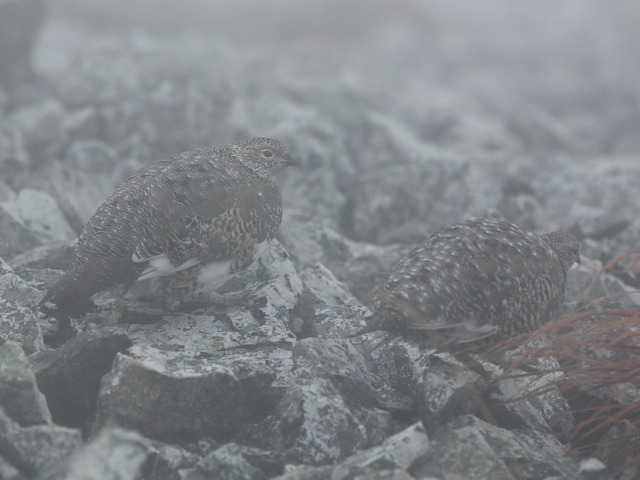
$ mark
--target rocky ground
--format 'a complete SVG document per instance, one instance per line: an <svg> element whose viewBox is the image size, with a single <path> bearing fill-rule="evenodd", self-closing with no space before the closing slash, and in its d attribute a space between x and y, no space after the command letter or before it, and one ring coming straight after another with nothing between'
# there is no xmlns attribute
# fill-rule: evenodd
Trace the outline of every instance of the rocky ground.
<svg viewBox="0 0 640 480"><path fill-rule="evenodd" d="M379 347L380 334L348 338L367 318L371 289L400 257L435 229L471 216L495 215L539 231L569 230L581 239L583 263L570 272L566 312L599 297L615 295L614 306L637 309L640 280L631 260L596 276L609 261L639 245L640 231L640 81L638 7L632 0L600 4L544 0L528 7L505 1L462 2L459 10L442 2L355 3L343 13L338 2L312 2L295 15L293 6L282 0L272 12L224 10L241 27L237 32L208 7L200 14L165 16L160 24L132 4L133 19L121 28L96 27L95 17L118 18L119 2L95 2L96 11L74 10L80 3L69 0L51 9L41 29L29 68L29 48L2 40L1 60L15 69L0 91L0 478L15 479L346 479L525 479L608 478L601 462L576 455L568 442L574 423L572 404L554 387L544 395L508 402L558 378L554 373L535 380L505 379L475 395L455 395L463 386L479 381L479 374L446 355L422 350L398 338ZM69 263L73 242L96 207L130 174L146 162L203 145L221 145L251 136L271 136L287 144L302 168L284 172L280 182L285 210L278 244L244 273L242 280L261 286L252 301L236 309L122 314L116 307L120 291L106 292L95 299L99 307L63 332L32 308ZM484 362L486 376L500 377L502 365ZM629 468L621 478L635 478Z"/></svg>

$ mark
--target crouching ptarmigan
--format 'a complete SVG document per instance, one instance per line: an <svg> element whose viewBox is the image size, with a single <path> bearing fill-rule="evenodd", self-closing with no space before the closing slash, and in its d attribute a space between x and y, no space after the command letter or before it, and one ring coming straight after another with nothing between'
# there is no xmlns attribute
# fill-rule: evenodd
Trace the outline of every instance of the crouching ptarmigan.
<svg viewBox="0 0 640 480"><path fill-rule="evenodd" d="M374 300L374 314L369 325L357 334L375 330L388 330L425 344L447 350L485 345L522 333L534 330L555 317L564 299L567 270L576 262L580 263L578 241L569 234L555 232L539 236L518 225L503 221L486 218L466 221L439 230L395 265L385 282L376 289Z"/></svg>
<svg viewBox="0 0 640 480"><path fill-rule="evenodd" d="M74 251L71 268L48 291L38 305L47 314L55 316L81 308L94 293L115 285L149 281L153 297L202 301L225 306L243 298L243 291L220 294L215 291L233 274L248 267L260 251L274 238L282 218L281 194L274 178L276 171L296 163L282 144L270 138L253 138L218 148L209 147L197 149L145 165L124 182L97 210L85 226Z"/></svg>

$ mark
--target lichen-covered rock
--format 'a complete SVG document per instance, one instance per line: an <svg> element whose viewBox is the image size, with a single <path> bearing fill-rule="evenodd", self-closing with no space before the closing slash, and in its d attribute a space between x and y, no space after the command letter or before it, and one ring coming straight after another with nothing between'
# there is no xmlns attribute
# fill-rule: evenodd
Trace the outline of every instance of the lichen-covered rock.
<svg viewBox="0 0 640 480"><path fill-rule="evenodd" d="M58 462L62 462L83 444L80 431L52 425L39 425L22 428L7 417L0 408L0 454L23 473L27 477L32 478L38 473L45 472L55 467Z"/></svg>
<svg viewBox="0 0 640 480"><path fill-rule="evenodd" d="M247 362L235 361L225 364L158 350L148 347L133 347L130 351L134 357L117 354L112 371L102 379L99 395L97 417L94 429L109 426L133 429L152 439L175 441L193 440L206 435L221 441L229 439L245 425L264 416L270 387L275 375L264 368Z"/></svg>
<svg viewBox="0 0 640 480"><path fill-rule="evenodd" d="M257 449L238 445L234 443L229 443L215 450L203 458L193 470L186 475L186 480L205 480L214 477L221 480L237 480L248 479L265 480L283 472L284 466L280 455Z"/></svg>
<svg viewBox="0 0 640 480"><path fill-rule="evenodd" d="M17 343L7 342L0 346L0 406L6 414L23 427L34 425L51 423L51 418L44 395L39 391L36 382L36 378L31 368L27 357L21 347Z"/></svg>
<svg viewBox="0 0 640 480"><path fill-rule="evenodd" d="M100 480L107 479L134 480L139 478L138 474L149 452L149 442L137 433L118 429L103 429L89 443L78 449L75 453L65 460L61 460L55 467L43 471L37 476L37 480Z"/></svg>
<svg viewBox="0 0 640 480"><path fill-rule="evenodd" d="M414 463L408 471L417 477L456 478L512 478L526 480L542 480L552 477L575 478L579 468L577 459L565 456L565 447L551 435L526 430L518 431L511 431L499 428L484 422L472 416L460 416L430 435L431 446L422 458Z"/></svg>
<svg viewBox="0 0 640 480"><path fill-rule="evenodd" d="M44 346L43 336L38 321L33 312L30 308L19 306L11 302L4 301L0 299L0 343L11 341L18 344L29 354L42 350Z"/></svg>
<svg viewBox="0 0 640 480"><path fill-rule="evenodd" d="M366 428L354 415L335 387L326 380L317 380L307 385L285 387L277 404L270 415L258 423L249 427L242 436L243 441L261 448L271 449L281 453L288 463L302 463L314 465L321 465L334 462L354 453L357 449L365 447L367 443Z"/></svg>

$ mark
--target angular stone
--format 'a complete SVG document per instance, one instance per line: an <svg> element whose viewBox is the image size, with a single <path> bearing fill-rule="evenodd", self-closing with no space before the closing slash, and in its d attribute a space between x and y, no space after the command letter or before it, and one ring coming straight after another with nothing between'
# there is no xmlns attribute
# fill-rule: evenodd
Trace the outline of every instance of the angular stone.
<svg viewBox="0 0 640 480"><path fill-rule="evenodd" d="M118 354L111 372L103 378L99 394L96 427L115 426L134 429L151 438L167 441L180 441L198 438L205 435L210 436L219 441L227 440L244 425L264 416L270 385L274 378L273 374L266 369L246 362L236 361L225 365L201 358L197 359L170 352L164 352L148 347L133 347L130 351L136 358Z"/></svg>
<svg viewBox="0 0 640 480"><path fill-rule="evenodd" d="M137 433L118 429L106 429L101 431L87 444L80 448L65 461L60 463L56 468L41 472L36 480L101 480L105 479L134 480L139 478L138 473L147 457L149 449L149 442Z"/></svg>
<svg viewBox="0 0 640 480"><path fill-rule="evenodd" d="M69 241L76 236L72 229L71 229L53 197L46 193L28 188L23 188L14 199L6 201L2 203L2 208L36 235L42 242L61 241Z"/></svg>
<svg viewBox="0 0 640 480"><path fill-rule="evenodd" d="M620 474L617 478L626 479L632 479L637 477L640 472L640 467L632 461L636 458L640 445L640 430L637 425L626 419L624 419L613 424L599 442L596 450L594 456L609 465L611 470ZM624 465L624 471L620 470Z"/></svg>
<svg viewBox="0 0 640 480"><path fill-rule="evenodd" d="M2 231L0 238L0 257L9 259L42 243L42 240L22 223L0 205L0 231Z"/></svg>
<svg viewBox="0 0 640 480"><path fill-rule="evenodd" d="M294 257L303 275L306 269L320 263L330 270L337 279L345 284L350 292L362 302L367 302L374 287L383 280L395 263L410 249L403 245L377 245L369 243L353 241L335 229L311 219L305 221L287 222L285 217L280 229L285 244Z"/></svg>
<svg viewBox="0 0 640 480"><path fill-rule="evenodd" d="M419 478L431 476L438 478L473 478L494 479L511 478L533 480L542 480L555 477L560 478L573 478L579 467L577 459L567 454L567 448L550 435L527 430L511 431L496 427L469 415L464 415L453 420L430 436L431 446L422 458L416 460L408 472Z"/></svg>
<svg viewBox="0 0 640 480"><path fill-rule="evenodd" d="M22 426L27 426L51 423L51 418L44 395L38 389L35 376L29 364L28 359L20 346L15 343L8 342L0 346L0 406L8 416Z"/></svg>
<svg viewBox="0 0 640 480"><path fill-rule="evenodd" d="M0 478L4 480L25 480L25 478L17 469L1 456L0 457Z"/></svg>
<svg viewBox="0 0 640 480"><path fill-rule="evenodd" d="M364 358L352 345L344 341L324 341L317 339L309 338L298 342L294 347L292 353L295 375L308 379L325 378L331 381L335 388L341 392L343 398L347 403L361 407L374 407L376 403L376 394L373 385L377 383L380 388L381 382L367 371Z"/></svg>
<svg viewBox="0 0 640 480"><path fill-rule="evenodd" d="M45 165L33 175L30 184L35 188L48 193L54 198L74 231L80 232L84 225L102 202L130 175L141 165L121 158L113 148L102 142L94 140L80 140L73 143L70 147L64 162L53 162ZM101 180L96 183L96 177Z"/></svg>
<svg viewBox="0 0 640 480"><path fill-rule="evenodd" d="M38 473L47 471L69 456L83 444L80 431L63 427L42 425L20 428L17 423L13 422L0 410L0 454L24 474L30 478Z"/></svg>
<svg viewBox="0 0 640 480"><path fill-rule="evenodd" d="M331 475L332 480L347 480L357 473L363 476L367 473L371 474L383 470L397 470L404 471L408 470L415 460L425 455L430 447L429 439L421 423L417 423L386 439L381 445L358 453L350 457L336 466Z"/></svg>
<svg viewBox="0 0 640 480"><path fill-rule="evenodd" d="M166 444L156 441L148 441L151 445L148 456L139 473L142 478L147 479L178 480L184 480L188 472L193 470L201 458L199 455L178 446Z"/></svg>
<svg viewBox="0 0 640 480"><path fill-rule="evenodd" d="M481 171L469 159L435 156L401 161L394 160L364 172L353 187L351 197L347 204L342 225L348 236L356 240L384 244L400 241L413 244L423 241L427 235L446 225L456 222L472 213L493 208L499 197L487 187L483 189L478 186L495 184L495 178L491 178L491 172L498 168L487 163Z"/></svg>
<svg viewBox="0 0 640 480"><path fill-rule="evenodd" d="M41 291L29 285L20 277L13 273L8 273L0 276L0 297L4 300L20 306L29 307L35 306L42 296L42 292Z"/></svg>
<svg viewBox="0 0 640 480"><path fill-rule="evenodd" d="M485 393L486 404L501 426L513 428L525 428L555 435L560 441L567 441L572 433L574 426L573 414L567 401L554 384L563 378L558 361L549 357L536 362L532 367L541 372L552 372L545 375L528 375L522 370L512 370L506 376L502 369L493 364L483 363L484 368L492 378L499 378L497 385L497 391L491 390Z"/></svg>
<svg viewBox="0 0 640 480"><path fill-rule="evenodd" d="M429 367L424 371L423 380L416 395L419 415L430 433L435 426L446 422L454 416L472 412L476 406L471 392L477 391L481 382L480 376L475 372L465 367L446 354L429 356Z"/></svg>
<svg viewBox="0 0 640 480"><path fill-rule="evenodd" d="M335 278L332 272L320 263L308 269L306 269L302 275L302 280L306 287L327 305L331 306L344 305L353 305L359 303L357 299L349 292L347 286Z"/></svg>
<svg viewBox="0 0 640 480"><path fill-rule="evenodd" d="M116 354L124 351L131 346L131 342L125 333L114 329L104 328L83 333L65 343L55 350L44 350L30 356L30 360L39 388L45 395L54 421L59 424L74 427L86 427L86 422L94 413L101 378L110 371Z"/></svg>
<svg viewBox="0 0 640 480"><path fill-rule="evenodd" d="M36 317L31 309L13 304L9 302L5 302L0 299L0 344L9 341L17 343L29 354L42 350L44 347L44 342L41 330Z"/></svg>
<svg viewBox="0 0 640 480"><path fill-rule="evenodd" d="M238 445L234 443L230 443L219 448L202 459L194 470L187 476L185 480L206 480L211 478L230 479L248 479L265 480L283 472L284 464L278 454L273 453Z"/></svg>
<svg viewBox="0 0 640 480"><path fill-rule="evenodd" d="M44 245L28 250L8 260L8 262L17 273L24 279L29 281L36 277L36 281L40 281L41 270L52 269L65 270L70 266L74 242L58 242ZM45 282L45 287L50 286ZM33 268L35 271L28 271Z"/></svg>
<svg viewBox="0 0 640 480"><path fill-rule="evenodd" d="M270 449L281 453L287 462L320 465L331 463L346 457L367 444L366 429L351 412L336 389L327 380L319 380L309 385L286 387L276 407L268 417L256 424L250 426L242 436L245 442L260 448Z"/></svg>

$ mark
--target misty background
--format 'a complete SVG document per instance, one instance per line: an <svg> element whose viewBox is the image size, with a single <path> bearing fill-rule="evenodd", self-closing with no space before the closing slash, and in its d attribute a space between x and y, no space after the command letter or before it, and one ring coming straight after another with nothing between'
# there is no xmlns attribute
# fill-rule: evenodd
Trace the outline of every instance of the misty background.
<svg viewBox="0 0 640 480"><path fill-rule="evenodd" d="M488 471L509 478L581 478L573 445L573 406L557 392L541 402L504 402L494 413L499 425L485 423L474 395L460 411L443 407L476 375L399 339L369 350L361 339L350 338L370 312L372 292L399 259L439 228L475 216L493 215L537 232L568 231L580 239L582 263L569 271L565 299L567 312L604 298L595 308L638 308L640 281L636 248L640 237L640 3L636 0L393 0L217 0L0 0L0 341L20 367L0 370L0 384L15 371L25 372L24 392L0 401L22 413L34 398L40 417L0 433L0 472L6 458L29 478L63 464L74 451L82 461L93 448L102 453L89 463L100 472L94 478L131 478L146 457L140 478L202 479L228 470L238 478L272 478L285 472L288 479L371 477L371 470L393 469L405 478L447 478L443 472L462 472L455 478L484 478ZM116 309L122 292L108 291L94 297L99 309L77 320L71 342L33 308L70 264L74 242L92 213L126 178L147 162L208 145L221 146L256 135L276 138L286 145L301 167L283 170L280 177L284 214L276 245L243 273L261 288L255 299L228 311L155 312L153 321ZM47 401L38 396L31 363L40 354L57 356L48 390L41 386L47 367L34 373ZM609 445L610 433L635 456L639 450L612 428L589 444ZM618 469L619 450L598 457ZM607 389L609 404L620 405L619 389ZM77 429L102 433L86 443ZM162 385L158 398L139 387ZM432 420L442 420L443 429L426 431ZM511 387L492 399L513 397ZM113 424L143 435L111 430Z"/></svg>

